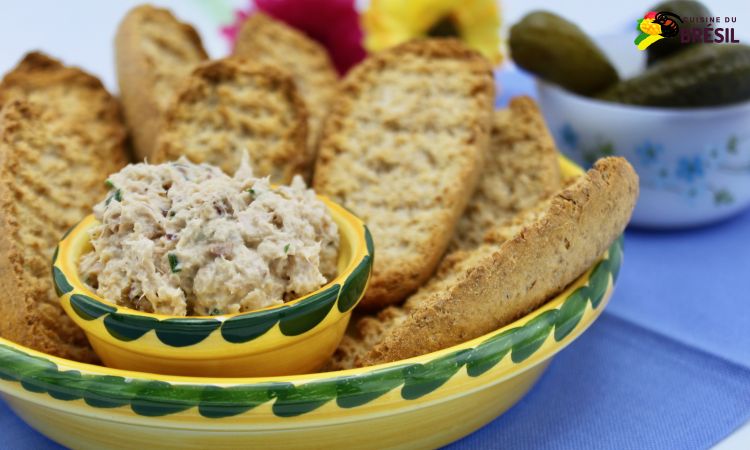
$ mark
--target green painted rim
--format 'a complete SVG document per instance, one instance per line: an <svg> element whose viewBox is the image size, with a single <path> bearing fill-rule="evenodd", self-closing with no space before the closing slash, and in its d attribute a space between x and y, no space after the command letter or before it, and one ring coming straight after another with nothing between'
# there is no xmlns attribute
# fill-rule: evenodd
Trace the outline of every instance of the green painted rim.
<svg viewBox="0 0 750 450"><path fill-rule="evenodd" d="M66 401L82 399L91 407L106 408L129 406L137 414L143 416L165 416L195 408L205 418L219 418L239 415L267 402L273 401L272 410L277 417L291 417L309 413L334 400L339 408L355 408L366 404L399 387L401 397L407 401L417 399L437 390L465 366L469 377L480 377L508 356L515 365L521 363L538 351L550 334L559 342L579 326L587 305L596 310L610 284L614 285L622 260L622 237L609 248L608 257L597 264L586 285L571 292L558 309L552 309L536 314L522 326L495 333L475 346L440 355L425 363L407 363L385 367L376 367L364 373L335 376L298 385L286 382L266 382L226 387L198 384L173 384L169 382L107 375L83 374L78 371L60 370L55 363L45 358L33 356L12 347L0 344L0 379L19 383L28 392L45 393L56 399ZM91 310L88 315L98 314L99 310Z"/></svg>
<svg viewBox="0 0 750 450"><path fill-rule="evenodd" d="M129 314L123 309L96 299L76 290L60 268L56 266L58 249L53 254L53 283L59 297L73 292L68 301L74 312L85 321L97 320L102 317L104 326L111 336L123 342L132 342L153 330L160 342L171 347L187 347L201 343L218 329L225 341L232 343L246 343L264 335L278 323L281 333L286 336L297 336L313 329L326 318L336 304L338 312L345 313L352 309L362 297L372 270L374 247L369 229L363 225L367 252L342 284L335 284L318 293L294 303L266 310L254 311L233 316L223 320L208 318L173 318L160 320L146 315Z"/></svg>

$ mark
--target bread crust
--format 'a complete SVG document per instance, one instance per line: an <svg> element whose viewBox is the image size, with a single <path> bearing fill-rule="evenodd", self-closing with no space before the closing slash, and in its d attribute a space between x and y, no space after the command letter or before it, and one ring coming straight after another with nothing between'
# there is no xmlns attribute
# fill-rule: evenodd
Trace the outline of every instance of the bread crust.
<svg viewBox="0 0 750 450"><path fill-rule="evenodd" d="M95 145L101 153L104 167L113 166L120 167L127 162L128 156L125 147L127 135L123 122L120 103L108 93L99 79L79 68L66 66L58 60L38 51L34 51L25 55L15 68L6 74L0 83L0 108L14 99L19 99L45 105L40 112L50 124L64 124L67 128L66 132L75 133L86 138L87 143Z"/></svg>
<svg viewBox="0 0 750 450"><path fill-rule="evenodd" d="M408 317L397 326L391 328L362 362L367 365L404 359L445 348L488 333L528 313L573 281L593 263L623 231L628 222L638 196L638 176L624 158L610 157L598 161L588 173L553 197L543 213L509 240L500 245L488 244L479 248L480 258L463 271L458 281L409 309Z"/></svg>
<svg viewBox="0 0 750 450"><path fill-rule="evenodd" d="M280 69L285 70L292 76L298 91L305 103L309 114L307 143L311 153L315 155L323 120L335 95L338 83L338 75L326 49L321 45L301 32L260 12L255 12L243 23L238 34L233 54L262 63L273 65Z"/></svg>
<svg viewBox="0 0 750 450"><path fill-rule="evenodd" d="M151 157L155 149L161 119L180 81L192 70L195 65L208 58L197 32L191 25L181 22L167 9L156 8L150 5L142 5L132 9L123 19L118 28L115 37L115 55L116 71L127 125L132 135L136 159L140 161Z"/></svg>
<svg viewBox="0 0 750 450"><path fill-rule="evenodd" d="M219 166L230 175L238 168L243 153L247 152L255 176L270 176L273 182L289 183L294 175L309 173L314 158L306 147L307 129L307 112L290 76L276 67L257 63L243 58L231 57L205 63L196 68L180 87L170 108L165 114L154 160L158 162L176 159L184 155L195 163L208 162Z"/></svg>
<svg viewBox="0 0 750 450"><path fill-rule="evenodd" d="M348 207L366 221L372 232L378 252L369 289L360 305L367 309L378 309L401 301L426 281L434 271L448 245L457 222L475 188L488 142L494 98L494 82L490 64L477 53L454 40L417 40L371 56L350 72L341 84L324 126L314 178L314 188Z"/></svg>
<svg viewBox="0 0 750 450"><path fill-rule="evenodd" d="M19 62L16 67L5 75L0 83L0 107L14 98L26 98L37 93L47 93L54 88L75 86L81 89L89 89L93 91L103 89L101 82L96 78L75 67L66 67L59 61L39 51L33 51L26 54Z"/></svg>
<svg viewBox="0 0 750 450"><path fill-rule="evenodd" d="M60 62L40 53L30 53L0 84L0 192L0 253L7 263L0 266L0 328L1 336L46 353L87 362L97 359L81 331L63 312L53 288L50 261L57 242L64 232L87 213L92 205L107 193L103 182L108 174L120 169L127 161L124 145L125 134L116 100L110 96L96 78L78 69L63 66Z"/></svg>

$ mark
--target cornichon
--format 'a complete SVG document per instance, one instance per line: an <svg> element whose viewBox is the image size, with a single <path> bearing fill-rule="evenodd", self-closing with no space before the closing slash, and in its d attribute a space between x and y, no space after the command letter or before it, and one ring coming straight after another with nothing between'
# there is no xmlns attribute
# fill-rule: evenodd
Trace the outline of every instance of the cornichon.
<svg viewBox="0 0 750 450"><path fill-rule="evenodd" d="M722 105L740 102L750 99L750 47L742 44L717 44L694 46L678 53L650 67L640 75L619 83L600 95L600 99L636 105L670 107L697 107Z"/></svg>
<svg viewBox="0 0 750 450"><path fill-rule="evenodd" d="M617 72L604 54L582 30L574 24L554 14L543 11L537 11L529 14L511 28L509 43L513 60L522 68L566 89L584 95L593 95L604 90L618 81Z"/></svg>
<svg viewBox="0 0 750 450"><path fill-rule="evenodd" d="M711 13L707 7L697 1L689 0L669 0L654 6L650 11L663 12L667 12L675 14L681 18L694 17L712 17ZM647 64L650 65L678 52L699 44L697 43L681 43L679 33L676 36L665 38L655 42L647 48ZM675 21L681 32L685 32L697 26L703 26L703 24L687 21Z"/></svg>

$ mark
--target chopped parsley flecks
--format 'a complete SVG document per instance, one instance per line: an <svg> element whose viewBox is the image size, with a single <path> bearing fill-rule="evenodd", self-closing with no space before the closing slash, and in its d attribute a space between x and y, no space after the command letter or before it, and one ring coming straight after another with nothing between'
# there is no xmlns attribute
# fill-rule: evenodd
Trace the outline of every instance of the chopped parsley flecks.
<svg viewBox="0 0 750 450"><path fill-rule="evenodd" d="M122 194L120 189L118 189L114 191L116 192L110 194L107 198L105 202L105 206L109 205L113 199L119 202L123 201L122 200Z"/></svg>
<svg viewBox="0 0 750 450"><path fill-rule="evenodd" d="M290 248L290 244L289 243L284 246L284 252L287 253L288 253L288 252Z"/></svg>
<svg viewBox="0 0 750 450"><path fill-rule="evenodd" d="M171 272L173 273L177 273L181 271L182 269L179 262L178 257L173 253L169 253L168 255L168 259L170 266Z"/></svg>

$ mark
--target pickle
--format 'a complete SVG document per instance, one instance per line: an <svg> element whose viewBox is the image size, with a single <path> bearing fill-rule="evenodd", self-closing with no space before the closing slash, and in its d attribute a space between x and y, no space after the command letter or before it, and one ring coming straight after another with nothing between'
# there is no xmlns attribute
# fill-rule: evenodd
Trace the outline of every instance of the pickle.
<svg viewBox="0 0 750 450"><path fill-rule="evenodd" d="M557 15L543 11L537 11L529 14L511 28L509 44L513 60L522 68L542 78L573 92L589 96L593 95L609 87L618 81L617 72L605 55L579 27Z"/></svg>
<svg viewBox="0 0 750 450"><path fill-rule="evenodd" d="M750 46L739 44L716 44L691 46L653 65L640 75L617 84L597 97L604 100L635 105L669 107L698 107L724 105L741 102L750 99Z"/></svg>
<svg viewBox="0 0 750 450"><path fill-rule="evenodd" d="M686 17L711 17L711 13L708 8L698 1L688 0L670 0L661 3L653 7L650 11L663 12L669 12L675 14L681 18ZM678 52L699 44L700 43L681 43L679 34L659 40L652 44L646 49L647 53L647 63L649 66L665 58ZM677 19L676 23L681 31L689 30L697 26L703 25L689 22L680 22Z"/></svg>

